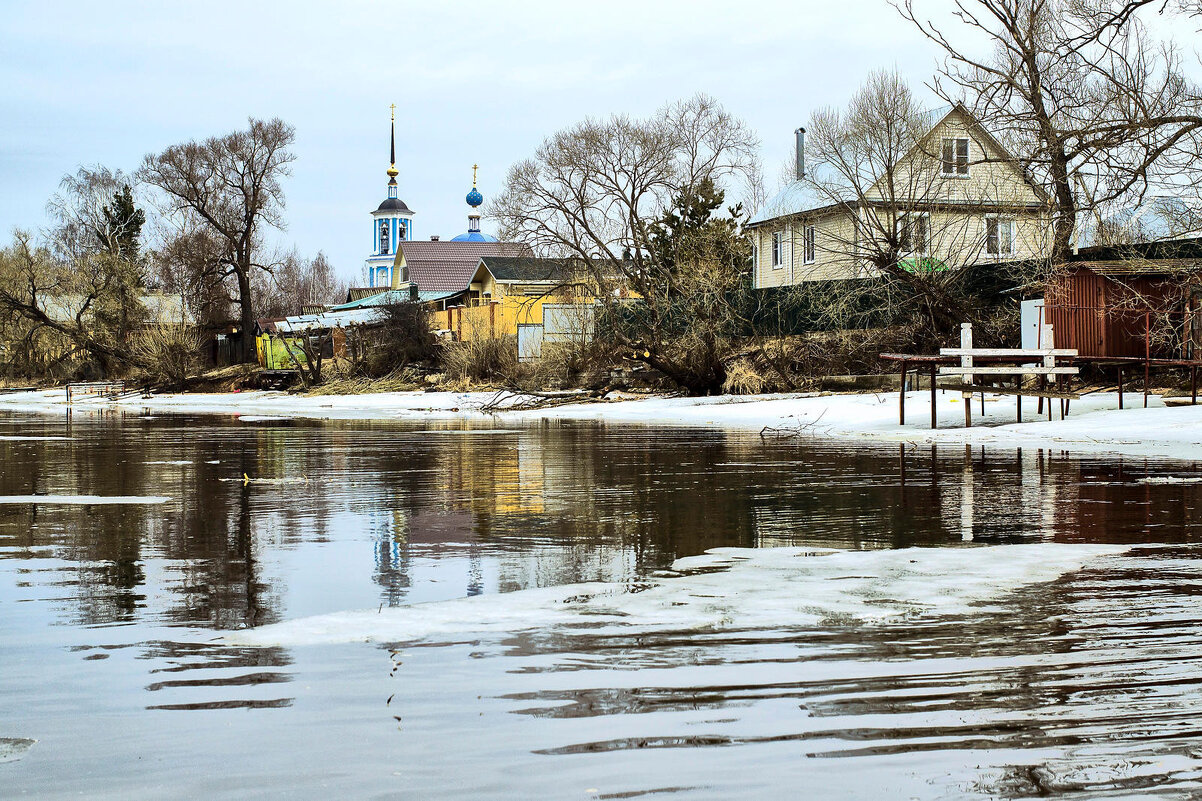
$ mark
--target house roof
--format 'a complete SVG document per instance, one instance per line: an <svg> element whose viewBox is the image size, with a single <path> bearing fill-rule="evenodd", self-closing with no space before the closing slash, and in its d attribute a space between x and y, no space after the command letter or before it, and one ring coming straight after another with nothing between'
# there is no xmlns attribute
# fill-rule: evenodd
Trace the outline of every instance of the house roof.
<svg viewBox="0 0 1202 801"><path fill-rule="evenodd" d="M530 256L517 257L495 256L485 256L480 259L480 264L486 267L497 282L543 282L558 283L571 273L574 260L568 259L538 258Z"/></svg>
<svg viewBox="0 0 1202 801"><path fill-rule="evenodd" d="M398 249L397 260L403 259L408 273L408 280L418 286L420 291L441 292L457 292L467 289L483 256L517 256L530 253L528 247L520 243L500 242L430 241L426 242L403 242Z"/></svg>
<svg viewBox="0 0 1202 801"><path fill-rule="evenodd" d="M381 319L381 311L377 308L357 309L325 312L320 314L297 315L281 318L266 318L257 320L256 323L260 330L267 333L291 333L338 328L345 328L376 323Z"/></svg>
<svg viewBox="0 0 1202 801"><path fill-rule="evenodd" d="M1202 259L1168 259L1146 260L1128 260L1076 261L1066 263L1065 267L1070 270L1085 269L1106 276L1190 276L1202 274Z"/></svg>
<svg viewBox="0 0 1202 801"><path fill-rule="evenodd" d="M347 292L346 301L348 303L372 296L381 292L380 287L350 287Z"/></svg>
<svg viewBox="0 0 1202 801"><path fill-rule="evenodd" d="M1111 212L1102 223L1123 238L1141 244L1171 240L1202 235L1202 206L1196 201L1170 196L1149 197L1138 207L1124 207ZM1090 248L1099 246L1099 228L1095 214L1081 214L1074 235L1077 248Z"/></svg>
<svg viewBox="0 0 1202 801"><path fill-rule="evenodd" d="M387 290L382 292L377 290L375 294L350 302L331 307L331 312L374 307L396 304L413 301L414 299L408 290ZM453 296L458 293L450 292L421 290L420 286L416 302L423 303L432 302Z"/></svg>
<svg viewBox="0 0 1202 801"><path fill-rule="evenodd" d="M838 180L823 180L821 164L814 164L807 170L817 178L809 180L794 180L763 205L747 222L747 227L752 227L780 218L807 212L817 212L857 202L857 193L849 187L840 187ZM985 129L972 113L961 104L942 106L921 113L923 133L907 151L905 158L927 139L951 115L958 112L968 119L971 127L1008 160L1017 162L1001 143ZM1040 197L1047 197L1042 189L1030 181L1024 173L1024 179ZM815 180L830 189L821 188L815 184Z"/></svg>

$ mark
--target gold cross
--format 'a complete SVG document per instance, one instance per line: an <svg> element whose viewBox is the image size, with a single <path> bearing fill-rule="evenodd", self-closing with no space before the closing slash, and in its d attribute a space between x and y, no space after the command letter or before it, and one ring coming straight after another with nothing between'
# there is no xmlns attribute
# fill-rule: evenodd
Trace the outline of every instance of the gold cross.
<svg viewBox="0 0 1202 801"><path fill-rule="evenodd" d="M473 166L473 187L475 187L477 182L476 175L477 170L479 165L475 164Z"/></svg>
<svg viewBox="0 0 1202 801"><path fill-rule="evenodd" d="M396 104L394 103L390 105L391 113L391 118L394 122L395 118L395 112Z"/></svg>

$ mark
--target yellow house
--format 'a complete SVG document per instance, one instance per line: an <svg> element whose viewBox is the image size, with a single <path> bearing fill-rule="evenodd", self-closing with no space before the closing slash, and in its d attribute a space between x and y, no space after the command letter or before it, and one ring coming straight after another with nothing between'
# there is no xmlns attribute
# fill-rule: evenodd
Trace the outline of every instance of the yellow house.
<svg viewBox="0 0 1202 801"><path fill-rule="evenodd" d="M864 255L878 246L871 241L878 231L902 232L902 264L941 269L1035 258L1046 253L1050 236L1049 199L1042 189L1032 182L1012 155L960 104L931 114L932 124L892 168L865 189L840 188L838 179L826 180L821 164L807 176L804 165L804 129L798 130L798 176L760 210L746 224L752 240L754 286L758 288L793 285L808 281L865 277L873 272Z"/></svg>
<svg viewBox="0 0 1202 801"><path fill-rule="evenodd" d="M565 259L547 259L528 256L482 256L463 294L437 302L433 318L434 329L450 334L457 340L464 341L482 337L517 336L522 326L543 327L545 322L544 306L557 309L556 329L578 327L582 336L592 328L592 310L595 300L584 272L577 261ZM576 315L565 311L576 310Z"/></svg>

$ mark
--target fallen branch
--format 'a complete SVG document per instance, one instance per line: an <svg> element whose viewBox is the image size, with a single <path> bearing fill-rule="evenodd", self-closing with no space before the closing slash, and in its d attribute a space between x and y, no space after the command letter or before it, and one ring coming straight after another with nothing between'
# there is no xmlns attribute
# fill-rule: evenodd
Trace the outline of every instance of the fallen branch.
<svg viewBox="0 0 1202 801"><path fill-rule="evenodd" d="M825 409L818 417L811 421L798 421L792 426L771 427L766 425L760 432L760 438L765 439L790 439L817 436L816 426L825 414Z"/></svg>

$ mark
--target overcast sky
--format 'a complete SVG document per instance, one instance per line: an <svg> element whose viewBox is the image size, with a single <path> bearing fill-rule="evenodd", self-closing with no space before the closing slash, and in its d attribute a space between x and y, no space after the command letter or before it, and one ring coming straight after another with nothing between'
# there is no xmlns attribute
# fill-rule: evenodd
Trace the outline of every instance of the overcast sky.
<svg viewBox="0 0 1202 801"><path fill-rule="evenodd" d="M340 273L356 282L372 241L368 215L386 195L389 104L396 102L400 196L416 213L416 237L451 236L464 232L472 163L481 164L479 188L488 199L496 192L508 165L531 154L545 136L588 115L647 114L663 103L701 91L711 94L758 132L770 185L788 156L793 130L818 106L844 103L872 68L897 67L918 90L935 70L936 52L883 0L800 2L456 2L173 2L139 3L10 3L0 35L0 228L38 228L45 223L44 206L63 175L86 163L133 171L144 154L178 142L227 132L245 124L246 117L280 117L297 127L296 161L286 185L288 229L279 239L309 256L323 249ZM935 17L945 14L946 0L919 0Z"/></svg>

